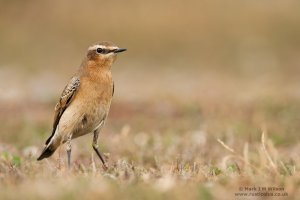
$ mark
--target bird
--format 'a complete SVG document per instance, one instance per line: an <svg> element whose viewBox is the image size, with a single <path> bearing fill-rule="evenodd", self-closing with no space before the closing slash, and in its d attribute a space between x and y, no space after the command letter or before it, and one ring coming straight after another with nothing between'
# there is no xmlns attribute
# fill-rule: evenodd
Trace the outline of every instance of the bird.
<svg viewBox="0 0 300 200"><path fill-rule="evenodd" d="M69 169L71 165L71 153L72 147L71 143L72 139L88 134L92 133L93 135L92 147L101 161L105 169L107 169L106 163L99 149L98 141L98 137L101 129L104 125L108 115L113 95L114 95L114 84L111 71L112 65L116 59L118 54L127 50L127 49L118 47L111 42L106 41L93 44L89 47L85 56L78 70L72 77L62 92L58 102L55 107L54 120L52 127L52 132L50 136L46 141L42 152L37 159L38 161L51 156L60 145L66 143L67 159Z"/></svg>

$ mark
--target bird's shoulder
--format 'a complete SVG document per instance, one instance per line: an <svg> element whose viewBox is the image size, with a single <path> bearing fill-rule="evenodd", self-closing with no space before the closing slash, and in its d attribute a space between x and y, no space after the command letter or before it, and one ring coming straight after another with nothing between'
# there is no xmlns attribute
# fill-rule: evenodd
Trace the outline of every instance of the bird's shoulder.
<svg viewBox="0 0 300 200"><path fill-rule="evenodd" d="M55 107L55 110L59 110L62 106L65 106L70 103L72 98L79 87L80 85L80 77L76 76L73 76L70 80L68 84L65 87L62 93L58 102Z"/></svg>

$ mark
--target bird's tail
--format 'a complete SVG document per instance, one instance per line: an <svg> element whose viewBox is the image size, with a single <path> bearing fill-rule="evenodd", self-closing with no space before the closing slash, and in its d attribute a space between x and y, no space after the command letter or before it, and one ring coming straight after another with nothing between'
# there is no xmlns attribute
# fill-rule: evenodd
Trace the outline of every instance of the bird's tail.
<svg viewBox="0 0 300 200"><path fill-rule="evenodd" d="M43 150L41 154L37 159L38 161L43 159L46 158L50 157L56 150L60 145L61 143L62 137L58 135L59 136L54 137L53 135L51 136L50 137L45 144L45 148Z"/></svg>
<svg viewBox="0 0 300 200"><path fill-rule="evenodd" d="M47 145L43 150L41 154L37 159L38 161L43 159L46 158L50 157L54 152L55 152L56 148L53 148L52 145Z"/></svg>

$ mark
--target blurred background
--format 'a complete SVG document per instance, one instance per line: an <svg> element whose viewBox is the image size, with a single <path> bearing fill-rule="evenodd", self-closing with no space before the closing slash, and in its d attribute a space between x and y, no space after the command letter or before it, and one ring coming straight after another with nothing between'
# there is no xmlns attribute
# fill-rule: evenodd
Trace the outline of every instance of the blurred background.
<svg viewBox="0 0 300 200"><path fill-rule="evenodd" d="M300 1L292 0L226 0L185 0L160 1L122 0L107 1L97 0L77 1L65 0L37 1L0 0L0 189L0 199L74 199L84 197L88 199L101 195L105 199L215 199L232 198L241 186L283 186L290 199L299 197L299 187L300 145L299 141L300 113ZM120 54L112 69L115 86L115 92L108 120L100 136L100 147L111 169L104 172L98 159L93 160L92 137L87 135L72 142L72 174L66 173L66 158L63 146L49 159L36 163L36 159L51 131L54 107L64 87L80 65L88 47L98 41L111 41L128 51ZM261 140L263 130L266 136Z"/></svg>
<svg viewBox="0 0 300 200"><path fill-rule="evenodd" d="M204 132L206 137L213 139L220 137L225 140L234 136L249 142L259 139L263 127L267 129L275 143L279 145L289 145L298 142L299 123L300 75L300 2L291 0L285 1L209 1L205 0L141 1L136 0L120 1L58 1L12 1L0 0L0 15L0 141L21 148L31 145L40 146L50 133L54 106L63 88L80 64L89 46L95 42L107 40L129 50L120 55L112 70L116 86L115 94L108 123L104 131L104 148L114 151L109 145L110 138L129 128L134 135L144 131L148 134L160 133L171 136L188 134L192 131ZM86 150L91 150L85 140Z"/></svg>

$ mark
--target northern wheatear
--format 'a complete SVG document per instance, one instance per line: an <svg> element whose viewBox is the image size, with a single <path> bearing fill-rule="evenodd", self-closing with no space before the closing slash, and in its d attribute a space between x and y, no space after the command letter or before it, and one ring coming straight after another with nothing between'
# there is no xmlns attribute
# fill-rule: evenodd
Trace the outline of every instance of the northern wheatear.
<svg viewBox="0 0 300 200"><path fill-rule="evenodd" d="M110 108L112 97L114 93L114 85L111 72L111 67L116 58L116 55L121 52L126 51L126 49L120 48L109 42L101 42L89 47L86 55L78 71L71 79L64 89L58 102L55 107L55 113L52 134L47 140L43 151L37 160L41 160L52 155L59 146L63 143L67 142L67 151L68 165L70 168L71 146L71 140L78 137L89 133L93 133L93 148L102 162L105 168L106 164L98 148L98 136L100 131L104 124Z"/></svg>

